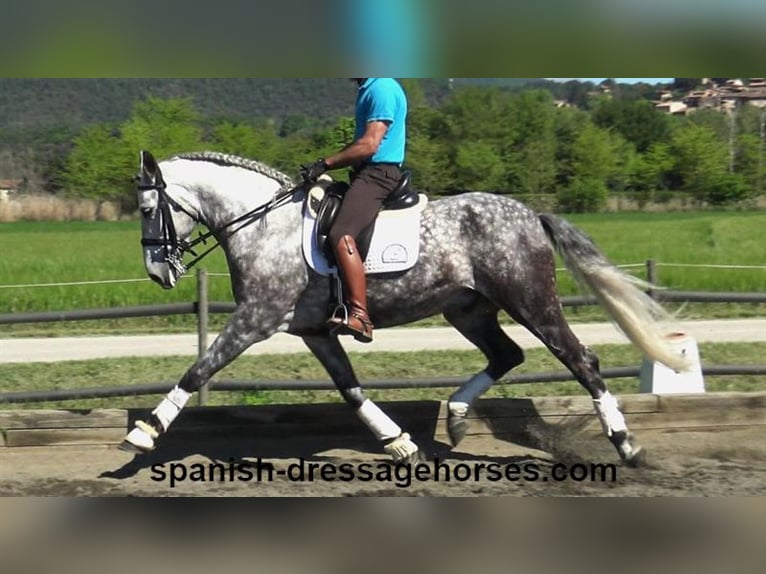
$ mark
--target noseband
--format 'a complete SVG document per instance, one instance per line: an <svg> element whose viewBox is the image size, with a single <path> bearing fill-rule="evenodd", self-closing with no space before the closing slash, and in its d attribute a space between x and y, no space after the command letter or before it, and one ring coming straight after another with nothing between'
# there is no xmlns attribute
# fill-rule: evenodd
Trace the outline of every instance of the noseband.
<svg viewBox="0 0 766 574"><path fill-rule="evenodd" d="M220 232L228 230L227 238L248 225L260 219L272 210L283 204L285 199L290 197L302 187L280 188L268 202L248 212L217 228L208 231L204 234L200 232L197 238L190 242L178 238L171 212L171 206L184 213L198 224L199 219L170 197L166 190L167 185L163 182L159 184L141 184L137 186L138 191L146 191L155 190L158 194L158 209L162 217L162 238L150 238L142 237L141 246L161 246L166 248L166 261L176 272L179 277L184 274L206 256L220 245L219 241L199 255L192 249L201 243L206 245L209 238ZM194 259L187 264L183 264L183 258L186 252L193 254Z"/></svg>
<svg viewBox="0 0 766 574"><path fill-rule="evenodd" d="M193 244L178 239L170 208L171 206L185 213L196 221L195 217L190 214L179 204L170 198L166 191L166 186L164 182L160 185L138 185L137 190L142 191L156 190L158 194L158 209L162 217L162 238L150 238L142 237L141 246L161 246L165 248L167 262L180 276L188 270L189 266L184 266L183 261L184 252L188 251L196 255L192 250Z"/></svg>

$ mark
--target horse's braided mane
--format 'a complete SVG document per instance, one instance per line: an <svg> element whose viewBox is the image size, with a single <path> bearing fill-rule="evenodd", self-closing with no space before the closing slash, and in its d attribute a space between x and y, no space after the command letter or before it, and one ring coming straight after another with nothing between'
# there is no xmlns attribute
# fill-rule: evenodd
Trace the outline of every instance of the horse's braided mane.
<svg viewBox="0 0 766 574"><path fill-rule="evenodd" d="M193 152L177 154L170 159L184 159L198 161L207 161L216 163L220 165L227 166L239 167L250 170L273 179L277 181L284 189L294 185L293 180L285 174L258 161L244 158L234 155L210 151L201 151L199 152Z"/></svg>

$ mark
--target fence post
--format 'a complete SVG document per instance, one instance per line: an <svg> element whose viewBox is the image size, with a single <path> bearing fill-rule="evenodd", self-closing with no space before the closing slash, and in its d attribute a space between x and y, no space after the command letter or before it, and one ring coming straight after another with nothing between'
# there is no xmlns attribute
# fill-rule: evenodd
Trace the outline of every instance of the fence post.
<svg viewBox="0 0 766 574"><path fill-rule="evenodd" d="M657 285L657 281L656 262L652 259L648 259L646 262L647 282L651 285ZM655 294L653 289L650 286L647 291L647 295L651 298L654 299Z"/></svg>
<svg viewBox="0 0 766 574"><path fill-rule="evenodd" d="M201 268L197 268L197 323L198 345L198 357L201 357L205 352L208 346L208 288L206 271ZM201 406L207 402L209 392L207 383L198 390L198 404Z"/></svg>

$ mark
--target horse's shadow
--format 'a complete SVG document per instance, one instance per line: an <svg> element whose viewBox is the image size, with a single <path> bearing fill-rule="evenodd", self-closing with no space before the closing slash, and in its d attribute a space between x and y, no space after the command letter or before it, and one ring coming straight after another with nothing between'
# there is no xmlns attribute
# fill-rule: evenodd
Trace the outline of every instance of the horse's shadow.
<svg viewBox="0 0 766 574"><path fill-rule="evenodd" d="M190 408L181 413L170 432L160 437L155 450L145 454L135 454L132 459L116 469L104 471L99 477L121 480L128 479L147 469L160 468L183 461L188 457L203 457L213 463L228 465L245 461L267 466L284 461L299 459L309 462L342 462L340 451L358 453L365 459L388 460L379 443L344 404L319 405L291 405L277 406ZM446 438L443 402L429 401L381 403L381 407L409 433L420 447L424 460L459 461L488 461L504 463L547 458L562 462L584 462L577 454L577 435L588 423L587 417L569 417L565 423L552 424L537 412L533 401L526 399L513 399L513 407L505 417L490 400L484 407L479 400L475 410L475 419L469 424L469 437L485 435L534 452L515 451L491 455L468 451L464 448L453 449ZM128 430L133 427L135 420L147 418L148 410L129 410Z"/></svg>

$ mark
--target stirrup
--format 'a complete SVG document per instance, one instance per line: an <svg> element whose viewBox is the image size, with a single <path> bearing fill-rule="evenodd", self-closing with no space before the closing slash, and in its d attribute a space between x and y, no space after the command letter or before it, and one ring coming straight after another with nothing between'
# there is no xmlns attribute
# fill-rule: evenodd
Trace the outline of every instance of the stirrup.
<svg viewBox="0 0 766 574"><path fill-rule="evenodd" d="M348 322L349 314L348 308L344 301L342 280L339 273L335 273L334 276L336 287L336 305L326 323L330 330L330 334L336 334L336 332L343 324Z"/></svg>
<svg viewBox="0 0 766 574"><path fill-rule="evenodd" d="M344 305L335 308L332 315L327 322L331 334L342 335L351 335L358 341L364 343L368 343L372 341L372 332L374 327L371 321L363 317L358 313L353 311L349 313L348 308ZM353 327L350 323L351 318L357 320L362 327L358 329ZM342 310L342 316L339 316L338 310Z"/></svg>
<svg viewBox="0 0 766 574"><path fill-rule="evenodd" d="M350 334L358 341L364 343L368 343L372 341L372 337L373 325L369 318L362 317L359 313L352 311L349 316L346 322L342 324L338 331L339 334ZM360 328L356 328L351 325L351 320L354 319L360 323Z"/></svg>
<svg viewBox="0 0 766 574"><path fill-rule="evenodd" d="M335 307L330 317L326 322L331 334L335 334L339 328L348 323L349 314L347 306L341 303Z"/></svg>

